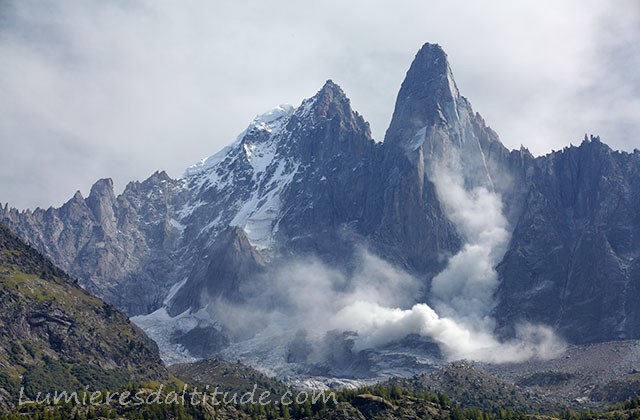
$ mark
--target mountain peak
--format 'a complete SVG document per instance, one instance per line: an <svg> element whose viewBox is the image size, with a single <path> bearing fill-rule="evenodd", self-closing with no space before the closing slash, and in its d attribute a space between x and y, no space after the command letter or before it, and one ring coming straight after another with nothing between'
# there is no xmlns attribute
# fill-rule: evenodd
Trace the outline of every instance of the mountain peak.
<svg viewBox="0 0 640 420"><path fill-rule="evenodd" d="M320 90L317 95L328 95L346 97L346 96L341 87L330 79L328 79L324 84Z"/></svg>
<svg viewBox="0 0 640 420"><path fill-rule="evenodd" d="M462 100L452 74L447 55L439 44L426 43L417 53L407 73L397 97L392 121L385 138L385 142L398 143L409 140L418 130L435 125L438 121L447 119L456 114L455 110ZM446 115L448 110L453 115Z"/></svg>
<svg viewBox="0 0 640 420"><path fill-rule="evenodd" d="M99 196L107 194L113 195L114 186L113 185L113 180L110 178L102 178L95 182L92 186L90 192L89 197L95 196Z"/></svg>
<svg viewBox="0 0 640 420"><path fill-rule="evenodd" d="M402 94L404 89L405 91L410 90L417 94L423 94L427 95L433 99L441 101L459 98L459 93L455 83L447 55L440 45L434 44L426 43L417 53L408 71L398 96Z"/></svg>
<svg viewBox="0 0 640 420"><path fill-rule="evenodd" d="M94 184L91 188L89 196L86 200L86 204L91 210L95 219L102 223L112 223L115 218L113 211L113 207L116 200L112 178L103 178L94 183Z"/></svg>
<svg viewBox="0 0 640 420"><path fill-rule="evenodd" d="M329 119L337 115L348 116L352 113L350 101L339 85L329 79L312 99L314 115L318 117Z"/></svg>
<svg viewBox="0 0 640 420"><path fill-rule="evenodd" d="M413 71L419 71L425 74L432 74L436 76L450 72L450 68L447 54L439 44L425 43L417 53L411 66L409 72Z"/></svg>
<svg viewBox="0 0 640 420"><path fill-rule="evenodd" d="M427 169L432 162L445 161L464 170L465 185L486 187L493 190L495 186L491 172L490 155L508 153L495 133L486 124L480 115L473 112L471 105L459 92L446 54L439 45L426 43L417 53L408 71L399 91L391 123L385 137L385 143L399 147L410 153L420 151L424 152L413 155L423 160Z"/></svg>

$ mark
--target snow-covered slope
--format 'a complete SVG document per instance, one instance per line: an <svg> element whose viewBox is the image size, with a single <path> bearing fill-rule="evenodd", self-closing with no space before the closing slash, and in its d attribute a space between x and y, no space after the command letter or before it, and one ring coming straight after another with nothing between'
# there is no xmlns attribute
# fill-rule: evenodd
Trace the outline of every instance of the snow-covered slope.
<svg viewBox="0 0 640 420"><path fill-rule="evenodd" d="M295 110L291 105L281 105L263 114L257 116L232 145L188 168L183 176L193 197L178 213L187 224L196 210L202 207L210 209L212 202L203 201L202 197L213 197L216 205L219 209L215 218L205 225L200 233L206 235L228 226L238 226L244 230L253 245L260 248L269 248L273 243L273 235L277 228L277 217L280 211L280 195L292 180L299 166L295 159L278 154L282 143L286 142L290 134L285 127ZM247 194L234 194L231 190L243 189ZM220 201L220 197L230 197L226 200Z"/></svg>

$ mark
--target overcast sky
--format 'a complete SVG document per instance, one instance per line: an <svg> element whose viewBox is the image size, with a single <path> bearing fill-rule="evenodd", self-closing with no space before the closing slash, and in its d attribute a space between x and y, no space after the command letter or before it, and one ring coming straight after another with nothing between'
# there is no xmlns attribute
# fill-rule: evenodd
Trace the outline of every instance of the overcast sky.
<svg viewBox="0 0 640 420"><path fill-rule="evenodd" d="M354 107L370 122L375 139L381 140L390 120L397 91L415 53L424 42L440 43L447 51L459 88L510 149L524 144L536 155L579 142L585 133L599 134L611 147L631 151L640 145L640 0L500 1L383 1L360 0L215 2L211 1L0 1L0 202L19 208L58 206L79 190L86 195L95 179L113 177L119 194L129 180L142 180L159 168L176 178L191 164L230 143L252 118L280 103L298 104L315 93L329 77L343 87Z"/></svg>

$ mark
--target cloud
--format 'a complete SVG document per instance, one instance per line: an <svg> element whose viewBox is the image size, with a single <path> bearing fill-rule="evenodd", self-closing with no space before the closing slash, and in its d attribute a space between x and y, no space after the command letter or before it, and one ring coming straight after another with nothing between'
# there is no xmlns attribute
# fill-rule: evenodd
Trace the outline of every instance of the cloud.
<svg viewBox="0 0 640 420"><path fill-rule="evenodd" d="M450 360L464 359L495 363L509 363L520 362L532 359L549 359L561 355L565 349L565 343L557 337L551 328L537 325L525 324L516 326L516 337L506 342L500 342L487 330L477 326L467 326L451 318L441 317L425 303L417 304L407 310L385 307L361 300L342 309L336 316L341 326L359 332L354 351L372 348L377 348L401 339L410 334L417 334L434 339L441 347L442 352Z"/></svg>
<svg viewBox="0 0 640 420"><path fill-rule="evenodd" d="M350 274L331 267L316 258L312 257L277 263L266 275L257 277L251 282L242 286L243 302L238 304L217 301L208 306L213 319L220 320L232 334L241 330L243 337L262 330L266 324L288 322L287 329L301 329L321 335L334 328L342 329L330 321L330 316L345 307L362 300L375 304L397 306L410 306L414 301L415 297L423 294L422 286L416 279L361 247L354 257L355 271Z"/></svg>
<svg viewBox="0 0 640 420"><path fill-rule="evenodd" d="M415 52L426 41L441 43L449 53L459 87L511 148L524 144L539 154L580 139L585 131L597 133L614 146L629 150L637 145L640 78L637 74L640 39L636 1L623 0L614 5L594 0L508 2L495 0L481 3L402 0L394 3L361 1L341 2L334 0L312 5L289 1L267 3L254 1L226 3L139 0L134 2L56 2L44 6L39 2L7 1L0 3L0 93L0 138L4 147L0 160L0 199L18 207L58 205L79 189L85 193L98 177L113 177L118 189L130 180L144 178L157 169L166 169L175 177L192 163L230 143L254 116L281 102L297 103L311 95L330 77L340 84L352 99L353 104L371 123L375 137L381 139L390 119L397 90Z"/></svg>
<svg viewBox="0 0 640 420"><path fill-rule="evenodd" d="M317 260L307 259L284 264L265 277L246 287L247 299L244 303L211 302L207 309L210 315L234 341L224 354L229 357L260 357L260 365L275 369L283 368L289 346L302 336L309 347L306 357L317 363L325 363L331 355L322 353L327 339L337 332L355 332L353 354L363 350L380 348L398 341L411 334L417 334L435 340L448 360L466 359L496 363L519 362L534 358L545 359L556 357L564 351L565 345L549 327L526 324L516 326L516 337L504 343L493 336L491 323L477 316L470 316L470 310L457 314L455 304L448 305L450 316L442 316L425 303L415 303L416 296L421 296L419 283L409 275L362 249L357 262L357 269L353 276L335 270ZM482 302L490 307L493 301ZM368 277L375 271L377 278Z"/></svg>

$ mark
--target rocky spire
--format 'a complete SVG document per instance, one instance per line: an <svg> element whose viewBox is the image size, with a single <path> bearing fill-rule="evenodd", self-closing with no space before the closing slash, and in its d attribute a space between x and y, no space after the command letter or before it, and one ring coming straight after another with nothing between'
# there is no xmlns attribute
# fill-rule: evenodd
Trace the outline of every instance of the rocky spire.
<svg viewBox="0 0 640 420"><path fill-rule="evenodd" d="M455 84L446 54L439 45L426 43L418 52L403 82L398 94L391 124L386 134L385 142L398 144L410 141L417 131L426 126L432 126L448 117L455 117L458 105L462 99Z"/></svg>
<svg viewBox="0 0 640 420"><path fill-rule="evenodd" d="M105 224L112 225L115 223L114 206L116 199L114 192L113 182L111 178L104 178L97 181L91 188L90 193L86 200L86 204L91 210L95 218L95 220L104 225Z"/></svg>
<svg viewBox="0 0 640 420"><path fill-rule="evenodd" d="M419 166L425 168L424 175L428 176L431 165L436 162L445 163L455 171L462 170L465 183L468 187L481 186L492 189L496 188L493 178L498 172L498 162L508 154L507 150L500 142L496 134L485 123L481 116L473 111L471 105L460 93L456 85L446 54L439 45L426 43L418 52L403 82L397 98L393 117L384 142L391 146L400 146L416 159Z"/></svg>

